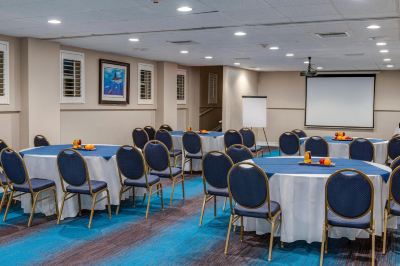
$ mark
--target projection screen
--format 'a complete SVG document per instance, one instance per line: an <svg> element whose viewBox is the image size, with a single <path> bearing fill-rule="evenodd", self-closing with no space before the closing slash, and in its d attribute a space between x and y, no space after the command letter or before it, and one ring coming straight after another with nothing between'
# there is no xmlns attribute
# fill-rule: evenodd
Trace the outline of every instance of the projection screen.
<svg viewBox="0 0 400 266"><path fill-rule="evenodd" d="M375 75L355 75L327 76L319 76L306 79L306 99L305 122L305 126L327 127L374 128L374 103Z"/></svg>

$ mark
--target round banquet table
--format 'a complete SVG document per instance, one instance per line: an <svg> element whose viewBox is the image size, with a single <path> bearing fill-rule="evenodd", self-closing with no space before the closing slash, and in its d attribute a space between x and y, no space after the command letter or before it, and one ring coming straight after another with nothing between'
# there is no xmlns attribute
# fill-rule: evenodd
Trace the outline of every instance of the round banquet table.
<svg viewBox="0 0 400 266"><path fill-rule="evenodd" d="M103 181L107 182L112 205L119 205L119 199L120 184L116 162L116 158L115 154L120 146L114 145L95 145L97 150L89 151L79 150L80 154L85 158L89 173L90 179ZM23 156L30 178L43 178L55 181L57 188L57 195L59 203L61 202L63 195L56 159L59 152L66 148L72 148L72 145L53 145L41 147L33 148L20 151L20 154ZM51 215L55 214L54 200L51 194L43 193L42 198L50 195L50 198L38 202L36 209L36 213L43 213L46 215ZM73 199L65 201L62 219L69 217L75 217L78 213L78 202L76 196ZM29 195L23 195L21 198L21 205L25 213L29 213L31 209L31 200ZM91 209L91 199L89 195L82 195L82 209ZM96 209L103 210L106 206L106 200L104 199L96 205ZM123 198L129 196L128 191Z"/></svg>
<svg viewBox="0 0 400 266"><path fill-rule="evenodd" d="M199 134L201 139L202 144L202 148L203 154L205 154L210 151L224 151L224 132L209 131L208 133L204 134ZM182 138L184 131L170 131L173 141L174 149L178 149L183 151ZM194 171L201 171L201 160L197 159L193 159L193 166L192 166ZM184 170L186 171L190 170L190 163L187 163Z"/></svg>
<svg viewBox="0 0 400 266"><path fill-rule="evenodd" d="M376 235L382 235L384 206L388 195L388 181L391 171L389 167L383 165L356 160L342 159L333 159L335 167L307 166L298 165L298 162L303 161L303 157L273 157L255 158L252 161L266 172L269 178L270 195L270 199L280 203L282 211L283 222L280 229L281 241L286 242L293 242L299 240L304 240L309 243L314 242L321 242L322 238L322 231L324 218L325 188L326 181L329 175L340 169L347 168L352 168L362 171L370 177L374 186L374 213L376 229ZM270 225L265 219L251 218L244 218L244 229L247 231L254 231L258 234L264 234L270 231ZM357 237L365 238L369 235L363 230L334 227L329 232L329 236L335 238L346 237L353 240ZM395 228L396 224L395 219L391 219L388 227Z"/></svg>
<svg viewBox="0 0 400 266"><path fill-rule="evenodd" d="M329 157L344 158L349 159L349 145L352 141L343 141L333 140L331 136L325 136L324 139L328 142L329 150ZM374 153L375 162L381 164L385 164L387 157L387 149L388 141L382 139L370 138L366 138L373 143L375 154ZM305 143L307 137L305 138L301 138L300 141L301 146L300 147L300 151L301 155L304 155Z"/></svg>

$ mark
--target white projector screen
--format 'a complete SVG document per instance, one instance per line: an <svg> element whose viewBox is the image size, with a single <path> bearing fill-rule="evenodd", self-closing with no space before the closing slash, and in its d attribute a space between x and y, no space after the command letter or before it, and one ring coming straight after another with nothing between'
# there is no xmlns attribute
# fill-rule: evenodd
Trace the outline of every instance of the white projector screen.
<svg viewBox="0 0 400 266"><path fill-rule="evenodd" d="M306 79L306 99L305 126L326 127L374 128L374 103L375 75L354 75L350 76L320 76Z"/></svg>
<svg viewBox="0 0 400 266"><path fill-rule="evenodd" d="M266 127L267 123L267 96L242 96L242 119L244 127Z"/></svg>

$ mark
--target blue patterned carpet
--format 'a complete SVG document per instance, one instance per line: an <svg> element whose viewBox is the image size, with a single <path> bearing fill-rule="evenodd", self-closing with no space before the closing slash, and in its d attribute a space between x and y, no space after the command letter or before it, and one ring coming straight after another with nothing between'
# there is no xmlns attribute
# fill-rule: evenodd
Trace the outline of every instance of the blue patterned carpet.
<svg viewBox="0 0 400 266"><path fill-rule="evenodd" d="M165 210L161 212L159 197L153 197L149 221L144 220L145 206L138 197L136 208L132 208L132 202L128 200L122 205L120 215L115 215L115 206L111 222L104 211L96 212L91 230L87 229L88 215L65 220L60 225L56 225L54 217L35 216L34 225L30 228L25 227L28 217L18 206L14 206L6 223L0 221L0 253L2 257L2 265L166 265L257 265L261 264L278 265L318 265L320 244L316 243L310 244L300 241L293 243L287 243L281 248L277 237L273 252L273 262L267 263L267 248L269 235L258 236L253 233L246 233L244 241L240 243L238 233L232 233L228 256L223 256L223 250L230 211L222 212L222 200L218 201L218 209L217 218L213 216L212 203L208 203L202 227L198 226L203 190L201 177L195 176L187 179L185 186L187 199L183 202L180 186L176 187L173 206L168 206L170 187L165 188ZM329 241L329 251L325 258L325 265L370 265L370 241L366 240L349 241L345 239ZM389 238L389 252L386 256L381 256L381 239L377 237L377 265L400 265L400 237L395 231Z"/></svg>

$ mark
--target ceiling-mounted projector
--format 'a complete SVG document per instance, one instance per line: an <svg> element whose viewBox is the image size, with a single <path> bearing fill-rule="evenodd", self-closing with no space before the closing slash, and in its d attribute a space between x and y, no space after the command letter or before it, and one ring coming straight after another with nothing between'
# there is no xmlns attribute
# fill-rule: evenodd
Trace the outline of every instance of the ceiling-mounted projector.
<svg viewBox="0 0 400 266"><path fill-rule="evenodd" d="M304 71L300 72L300 76L310 77L314 77L318 75L318 71L314 68L313 67L311 61L311 57L308 57L308 66L306 71Z"/></svg>

